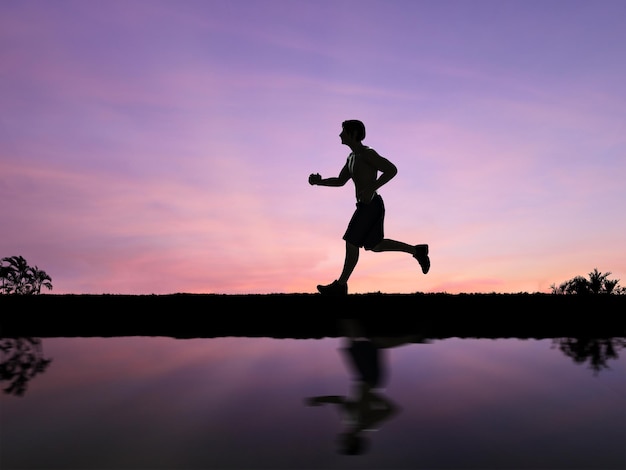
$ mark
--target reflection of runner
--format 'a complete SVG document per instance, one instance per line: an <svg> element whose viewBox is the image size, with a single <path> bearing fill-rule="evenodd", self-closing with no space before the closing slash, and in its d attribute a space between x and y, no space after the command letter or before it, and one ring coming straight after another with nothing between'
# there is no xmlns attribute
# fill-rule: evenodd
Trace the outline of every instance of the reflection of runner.
<svg viewBox="0 0 626 470"><path fill-rule="evenodd" d="M379 386L383 380L384 371L381 363L382 357L379 349L373 342L365 338L351 339L347 348L343 349L349 363L353 369L357 374L357 380L366 384L371 388L375 388Z"/></svg>
<svg viewBox="0 0 626 470"><path fill-rule="evenodd" d="M386 370L381 349L408 343L405 339L389 338L368 338L364 335L359 323L354 320L347 320L343 323L347 333L348 344L341 350L344 355L349 366L354 373L354 392L352 397L336 395L317 396L309 398L306 403L312 406L319 406L325 404L335 404L343 416L345 428L339 437L340 452L349 455L356 455L364 452L367 442L362 432L375 430L385 421L389 419L399 411L399 407L383 394L380 389L386 378Z"/></svg>
<svg viewBox="0 0 626 470"><path fill-rule="evenodd" d="M364 383L359 383L356 388L355 398L334 395L311 397L307 403L312 406L318 406L324 404L337 404L344 417L345 429L339 436L340 452L350 455L357 455L364 452L367 443L361 432L375 430L386 420L395 414L400 409L381 393L376 392Z"/></svg>

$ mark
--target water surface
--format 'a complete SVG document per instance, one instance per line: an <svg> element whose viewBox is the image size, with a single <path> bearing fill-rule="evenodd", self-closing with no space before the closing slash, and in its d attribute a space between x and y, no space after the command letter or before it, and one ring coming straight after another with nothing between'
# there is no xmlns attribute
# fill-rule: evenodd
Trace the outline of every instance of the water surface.
<svg viewBox="0 0 626 470"><path fill-rule="evenodd" d="M349 457L338 452L337 437L346 427L345 417L335 405L307 406L307 398L324 395L353 396L355 376L341 350L345 337L301 340L239 337L188 339L161 337L116 337L108 338L45 338L31 352L47 363L17 390L0 395L0 468L5 469L256 469L433 468L442 469L626 469L626 361L620 354L624 339L611 339L616 357L603 353L599 366L583 353L593 347L560 346L555 340L485 339L448 339L424 343L411 343L383 350L387 379L379 393L399 410L366 434L369 445L363 454ZM9 364L10 351L4 351L4 378L15 362ZM7 379L0 384L6 389L13 383Z"/></svg>

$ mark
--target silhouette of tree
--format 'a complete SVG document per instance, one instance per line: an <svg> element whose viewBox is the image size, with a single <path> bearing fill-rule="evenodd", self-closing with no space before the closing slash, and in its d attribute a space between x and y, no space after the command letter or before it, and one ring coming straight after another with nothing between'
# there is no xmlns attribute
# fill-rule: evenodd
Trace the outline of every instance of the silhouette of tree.
<svg viewBox="0 0 626 470"><path fill-rule="evenodd" d="M28 265L27 261L21 256L4 257L0 262L0 294L20 294L33 295L40 294L42 286L50 290L52 289L51 277L45 271L41 270L36 266L32 267Z"/></svg>
<svg viewBox="0 0 626 470"><path fill-rule="evenodd" d="M598 294L604 290L604 285L608 277L612 273L606 273L602 274L595 268L589 275L589 283L588 283L590 291L594 294Z"/></svg>
<svg viewBox="0 0 626 470"><path fill-rule="evenodd" d="M558 287L554 284L550 286L553 294L578 294L582 295L589 294L626 294L626 288L619 286L619 279L613 280L608 278L612 272L600 273L596 267L593 271L588 274L588 279L582 276L577 276L560 284Z"/></svg>
<svg viewBox="0 0 626 470"><path fill-rule="evenodd" d="M30 269L32 294L39 294L42 287L46 287L48 290L52 290L51 278L45 271L41 270L36 266L35 266Z"/></svg>
<svg viewBox="0 0 626 470"><path fill-rule="evenodd" d="M626 346L626 338L602 338L598 339L588 338L555 338L553 341L553 347L557 347L567 356L573 359L575 363L580 364L589 363L589 367L596 375L603 369L609 368L607 362L610 359L616 360L618 357L618 351Z"/></svg>
<svg viewBox="0 0 626 470"><path fill-rule="evenodd" d="M25 394L29 381L38 374L43 373L51 363L52 359L44 359L40 338L0 338L0 381L9 381L9 385L2 390L6 393L18 396L22 396Z"/></svg>

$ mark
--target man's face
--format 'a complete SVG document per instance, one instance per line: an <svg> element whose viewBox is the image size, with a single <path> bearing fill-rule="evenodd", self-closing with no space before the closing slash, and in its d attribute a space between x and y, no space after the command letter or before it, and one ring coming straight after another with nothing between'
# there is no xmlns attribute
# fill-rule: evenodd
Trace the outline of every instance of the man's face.
<svg viewBox="0 0 626 470"><path fill-rule="evenodd" d="M344 144L349 145L353 143L354 143L354 139L352 135L353 134L348 133L345 128L341 128L343 129L339 135L341 139L341 143Z"/></svg>

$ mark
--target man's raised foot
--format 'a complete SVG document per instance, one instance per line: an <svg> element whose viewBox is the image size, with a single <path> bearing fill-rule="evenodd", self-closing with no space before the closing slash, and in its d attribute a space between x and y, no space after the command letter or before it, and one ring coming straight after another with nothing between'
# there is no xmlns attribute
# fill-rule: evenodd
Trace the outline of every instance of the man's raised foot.
<svg viewBox="0 0 626 470"><path fill-rule="evenodd" d="M414 257L419 263L421 267L424 274L427 274L430 268L429 248L427 244L420 244L415 246L415 252Z"/></svg>

